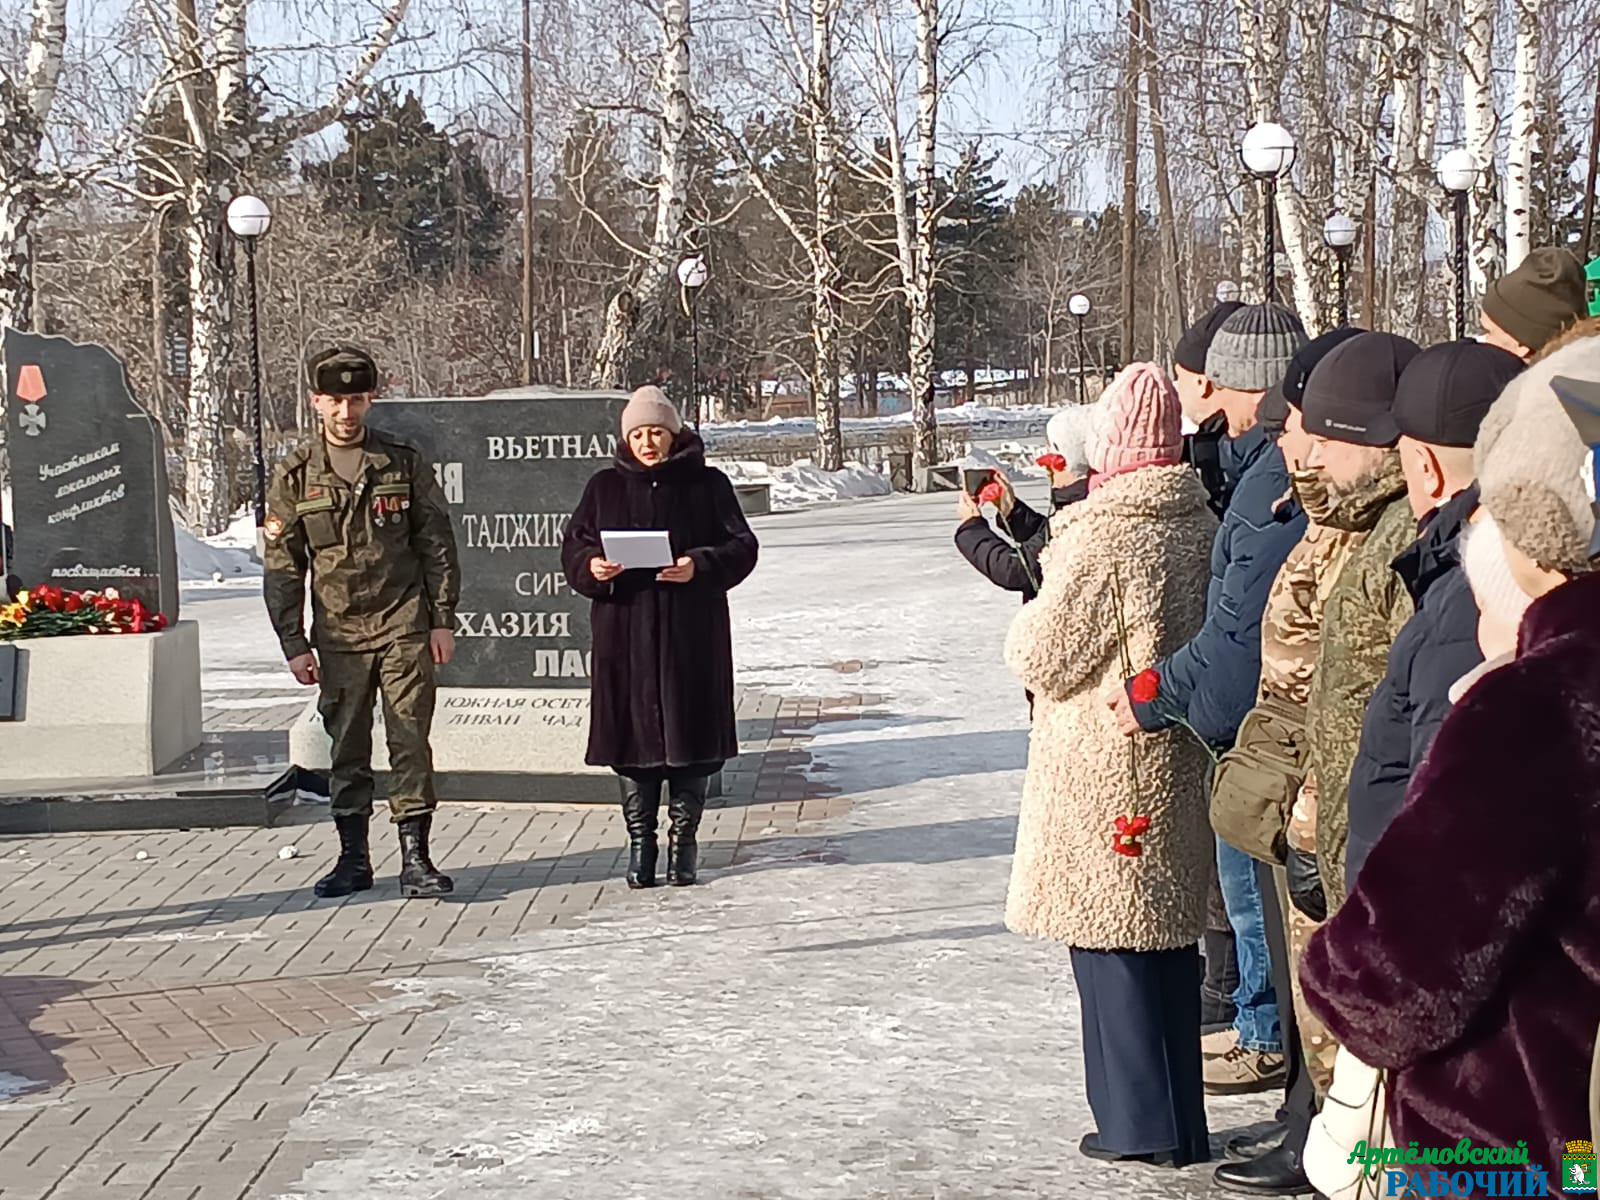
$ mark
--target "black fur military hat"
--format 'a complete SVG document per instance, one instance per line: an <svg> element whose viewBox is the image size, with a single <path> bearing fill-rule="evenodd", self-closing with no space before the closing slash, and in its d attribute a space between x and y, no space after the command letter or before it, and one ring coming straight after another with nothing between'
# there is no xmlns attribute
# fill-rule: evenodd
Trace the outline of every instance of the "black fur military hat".
<svg viewBox="0 0 1600 1200"><path fill-rule="evenodd" d="M375 362L369 354L358 348L347 346L335 346L319 352L308 361L306 371L308 388L315 394L334 396L357 395L378 391L378 374Z"/></svg>

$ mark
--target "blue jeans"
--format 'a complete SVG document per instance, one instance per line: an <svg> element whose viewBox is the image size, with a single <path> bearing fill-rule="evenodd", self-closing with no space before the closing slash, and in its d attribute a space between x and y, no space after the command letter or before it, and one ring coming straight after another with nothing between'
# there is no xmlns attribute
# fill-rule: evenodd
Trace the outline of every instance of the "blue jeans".
<svg viewBox="0 0 1600 1200"><path fill-rule="evenodd" d="M1273 987L1265 933L1263 905L1255 859L1218 838L1217 861L1220 888L1235 939L1239 981L1233 996L1237 1010L1235 1025L1241 1047L1255 1051L1282 1053L1282 1039L1277 998Z"/></svg>

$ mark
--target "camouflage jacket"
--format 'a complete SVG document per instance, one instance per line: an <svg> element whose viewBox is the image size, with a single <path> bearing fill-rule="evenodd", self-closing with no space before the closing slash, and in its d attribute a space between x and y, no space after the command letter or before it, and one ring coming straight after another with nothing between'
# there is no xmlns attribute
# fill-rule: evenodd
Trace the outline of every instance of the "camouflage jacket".
<svg viewBox="0 0 1600 1200"><path fill-rule="evenodd" d="M1274 697L1301 708L1307 704L1318 655L1324 608L1343 567L1366 534L1311 524L1277 574L1268 597L1262 625L1262 667L1260 698Z"/></svg>
<svg viewBox="0 0 1600 1200"><path fill-rule="evenodd" d="M1416 527L1396 454L1389 457L1389 467L1368 495L1346 503L1332 522L1353 531L1370 528L1370 533L1352 553L1327 600L1317 661L1309 692L1307 718L1310 765L1318 781L1316 836L1319 868L1331 913L1344 899L1344 853L1348 829L1347 797L1350 774L1358 749L1366 706L1385 672L1389 648L1415 607L1403 582L1390 566L1395 557L1415 539Z"/></svg>
<svg viewBox="0 0 1600 1200"><path fill-rule="evenodd" d="M303 654L314 644L321 649L350 652L377 649L407 635L453 626L460 582L456 545L445 500L431 466L417 449L387 434L368 429L363 474L352 486L332 471L321 438L297 448L280 464L269 492L265 540L265 596L269 614L287 659ZM311 580L312 628L309 640L304 625L304 598L307 575Z"/></svg>

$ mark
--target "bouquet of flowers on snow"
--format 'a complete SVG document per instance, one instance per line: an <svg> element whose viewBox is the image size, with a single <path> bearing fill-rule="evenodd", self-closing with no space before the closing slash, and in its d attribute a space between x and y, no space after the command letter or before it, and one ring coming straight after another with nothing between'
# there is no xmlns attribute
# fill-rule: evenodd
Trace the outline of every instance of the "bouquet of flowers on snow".
<svg viewBox="0 0 1600 1200"><path fill-rule="evenodd" d="M166 627L164 614L149 611L139 599L124 600L114 588L103 591L67 591L46 584L18 593L14 603L0 605L0 642L38 637L156 632Z"/></svg>

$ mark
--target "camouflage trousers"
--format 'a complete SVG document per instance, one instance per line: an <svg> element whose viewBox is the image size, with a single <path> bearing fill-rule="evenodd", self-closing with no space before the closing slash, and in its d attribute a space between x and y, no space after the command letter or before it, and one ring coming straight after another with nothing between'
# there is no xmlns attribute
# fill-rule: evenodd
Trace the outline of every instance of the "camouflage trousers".
<svg viewBox="0 0 1600 1200"><path fill-rule="evenodd" d="M388 800L394 822L432 812L436 806L430 736L436 693L435 669L427 636L403 638L379 650L367 652L319 652L320 694L318 709L332 742L330 780L331 810L334 817L371 814L375 788L371 760L375 703L381 698L389 758Z"/></svg>
<svg viewBox="0 0 1600 1200"><path fill-rule="evenodd" d="M1299 1029L1306 1064L1319 1098L1325 1096L1332 1081L1334 1060L1339 1046L1323 1023L1307 1006L1299 976L1299 968L1309 941L1321 924L1296 909L1288 898L1285 872L1279 868L1275 873L1279 886L1280 898L1287 921L1286 938L1290 964L1295 1018ZM1293 807L1286 835L1290 846L1314 851L1317 789L1314 776L1308 776Z"/></svg>

